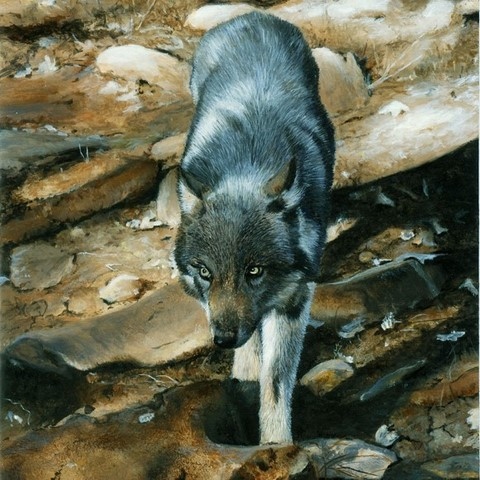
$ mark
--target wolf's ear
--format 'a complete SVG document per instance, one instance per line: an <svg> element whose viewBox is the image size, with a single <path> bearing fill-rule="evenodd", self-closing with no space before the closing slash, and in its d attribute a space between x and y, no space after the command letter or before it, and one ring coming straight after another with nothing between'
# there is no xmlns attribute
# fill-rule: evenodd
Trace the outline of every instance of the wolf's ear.
<svg viewBox="0 0 480 480"><path fill-rule="evenodd" d="M183 213L189 213L200 203L201 203L205 195L209 192L209 188L192 174L181 168L179 170L179 178L178 189L180 200L180 206Z"/></svg>
<svg viewBox="0 0 480 480"><path fill-rule="evenodd" d="M264 187L264 191L267 195L272 197L276 197L285 191L291 188L295 180L296 174L296 161L295 157L291 157L293 158L288 162L268 181Z"/></svg>
<svg viewBox="0 0 480 480"><path fill-rule="evenodd" d="M297 162L295 157L292 157L290 161L288 162L270 179L268 181L264 187L264 192L275 201L280 200L284 207L291 207L297 204L301 193L296 184L297 170Z"/></svg>

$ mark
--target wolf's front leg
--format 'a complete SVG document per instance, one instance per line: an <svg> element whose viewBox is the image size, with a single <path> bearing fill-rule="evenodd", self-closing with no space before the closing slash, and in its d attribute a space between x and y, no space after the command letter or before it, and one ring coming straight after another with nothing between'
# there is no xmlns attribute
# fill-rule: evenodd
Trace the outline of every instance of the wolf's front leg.
<svg viewBox="0 0 480 480"><path fill-rule="evenodd" d="M262 362L260 378L260 443L292 443L291 424L291 400L296 379L296 375L302 349L304 336L309 315L311 299L311 294L306 301L299 316L294 318L273 312L264 319L262 327Z"/></svg>
<svg viewBox="0 0 480 480"><path fill-rule="evenodd" d="M231 376L239 380L248 381L258 381L260 375L261 349L260 334L258 328L246 343L241 347L234 350L234 361Z"/></svg>

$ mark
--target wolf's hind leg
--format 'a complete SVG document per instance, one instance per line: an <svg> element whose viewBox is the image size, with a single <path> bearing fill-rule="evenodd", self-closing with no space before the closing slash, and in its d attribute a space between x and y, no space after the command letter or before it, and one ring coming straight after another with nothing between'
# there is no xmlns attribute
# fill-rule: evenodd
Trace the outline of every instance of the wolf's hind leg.
<svg viewBox="0 0 480 480"><path fill-rule="evenodd" d="M292 443L291 424L291 401L296 379L297 370L301 354L306 326L308 321L313 287L309 287L310 293L308 299L303 305L300 315L294 318L273 312L263 319L262 338L263 342L262 357L262 365L260 377L260 443Z"/></svg>
<svg viewBox="0 0 480 480"><path fill-rule="evenodd" d="M235 349L234 356L234 361L231 376L239 380L249 381L258 381L260 373L261 349L260 334L258 330L255 331L249 340L242 347Z"/></svg>

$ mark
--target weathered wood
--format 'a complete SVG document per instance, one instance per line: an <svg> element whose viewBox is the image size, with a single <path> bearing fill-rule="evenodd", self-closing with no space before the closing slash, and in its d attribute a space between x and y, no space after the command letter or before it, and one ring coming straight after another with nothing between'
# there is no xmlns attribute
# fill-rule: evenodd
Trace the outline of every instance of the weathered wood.
<svg viewBox="0 0 480 480"><path fill-rule="evenodd" d="M47 199L37 204L31 204L23 215L7 222L0 229L0 244L16 243L59 227L67 222L77 221L103 209L109 208L127 199L135 199L149 191L156 185L158 168L158 164L152 161L140 160L131 160L125 164L119 162L118 168L105 178L100 178L88 183L84 187L66 194Z"/></svg>
<svg viewBox="0 0 480 480"><path fill-rule="evenodd" d="M171 81L174 77L178 82L178 88L174 90L165 90L161 85L152 87L148 95L142 95L138 90L136 84L137 77L126 80L115 79L109 74L102 76L87 68L65 66L47 75L35 75L30 78L0 78L0 110L4 126L22 128L26 126L40 127L47 123L68 134L85 135L117 135L122 134L126 137L143 137L143 144L146 138L152 138L152 142L168 132L180 128L186 128L191 112L191 103L185 83L186 68L182 66L176 78L174 72L169 71L165 73L165 79ZM121 139L116 138L114 143L119 144Z"/></svg>
<svg viewBox="0 0 480 480"><path fill-rule="evenodd" d="M99 154L87 161L80 162L69 168L40 179L35 178L27 179L25 183L14 191L11 196L16 203L27 203L36 200L46 199L71 192L83 187L89 183L113 174L128 163L128 160L114 151L103 154Z"/></svg>
<svg viewBox="0 0 480 480"><path fill-rule="evenodd" d="M89 149L92 151L96 149L107 148L110 142L106 138L94 135L90 136L66 136L44 132L37 132L33 133L19 130L3 130L0 130L0 171L16 171L26 167L34 167L53 163L57 155L63 155L73 151L78 152L80 158L80 151L85 152Z"/></svg>

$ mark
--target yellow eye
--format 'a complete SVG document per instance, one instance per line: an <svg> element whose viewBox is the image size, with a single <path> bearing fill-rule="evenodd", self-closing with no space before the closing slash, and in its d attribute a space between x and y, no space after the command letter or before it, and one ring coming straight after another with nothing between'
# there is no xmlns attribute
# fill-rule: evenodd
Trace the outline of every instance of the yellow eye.
<svg viewBox="0 0 480 480"><path fill-rule="evenodd" d="M211 273L205 266L201 266L199 269L199 276L205 280L210 280L211 278Z"/></svg>
<svg viewBox="0 0 480 480"><path fill-rule="evenodd" d="M259 266L252 266L247 269L247 275L251 278L256 278L260 277L263 273L263 268Z"/></svg>

